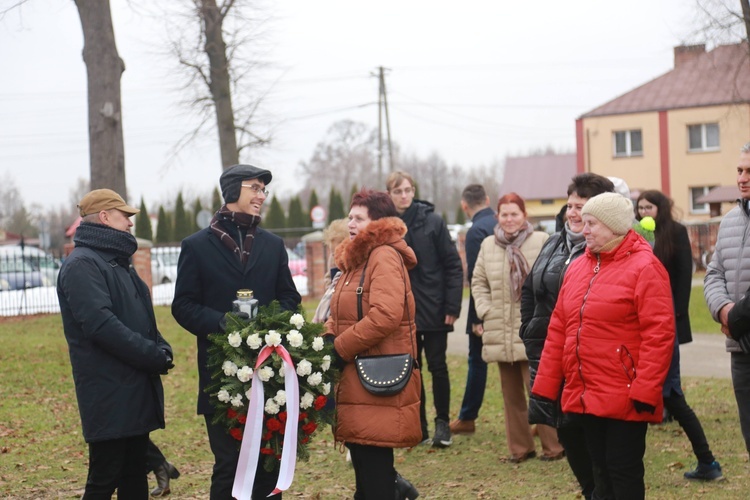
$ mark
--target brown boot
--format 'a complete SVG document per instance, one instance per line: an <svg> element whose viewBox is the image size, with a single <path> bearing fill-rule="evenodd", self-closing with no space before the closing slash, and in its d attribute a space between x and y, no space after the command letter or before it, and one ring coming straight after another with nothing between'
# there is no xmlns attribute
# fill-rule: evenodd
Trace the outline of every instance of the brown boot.
<svg viewBox="0 0 750 500"><path fill-rule="evenodd" d="M475 420L463 420L457 419L452 422L448 425L452 434L475 434Z"/></svg>

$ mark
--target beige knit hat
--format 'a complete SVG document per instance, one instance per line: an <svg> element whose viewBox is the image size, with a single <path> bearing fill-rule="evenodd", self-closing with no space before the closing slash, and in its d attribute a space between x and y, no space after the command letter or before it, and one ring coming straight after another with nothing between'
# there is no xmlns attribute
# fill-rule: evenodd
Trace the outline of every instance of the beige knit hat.
<svg viewBox="0 0 750 500"><path fill-rule="evenodd" d="M634 215L633 204L630 200L617 193L608 192L600 194L589 199L582 208L581 215L589 214L597 219L611 230L615 235L624 235L633 227Z"/></svg>

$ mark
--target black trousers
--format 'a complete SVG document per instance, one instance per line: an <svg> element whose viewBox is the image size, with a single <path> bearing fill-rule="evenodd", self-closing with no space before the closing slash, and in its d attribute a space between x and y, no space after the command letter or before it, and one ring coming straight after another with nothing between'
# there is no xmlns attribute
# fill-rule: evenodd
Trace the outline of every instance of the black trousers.
<svg viewBox="0 0 750 500"><path fill-rule="evenodd" d="M446 360L447 342L448 331L436 332L421 332L417 331L417 338L418 360L423 368L422 353L424 352L428 369L432 378L432 392L434 405L436 412L436 420L449 421L450 391L450 382ZM422 380L421 393L420 416L423 438L428 437L425 398L424 378Z"/></svg>
<svg viewBox="0 0 750 500"><path fill-rule="evenodd" d="M712 463L714 460L714 456L711 451L701 424L698 418L685 399L684 395L672 391L669 397L663 397L664 405L681 426L691 443L694 453L699 461L705 463Z"/></svg>
<svg viewBox="0 0 750 500"><path fill-rule="evenodd" d="M582 418L587 446L592 460L595 484L593 499L612 499L639 500L645 498L644 468L643 457L645 453L646 439L648 424L644 422L635 422L598 417L591 415L583 415Z"/></svg>
<svg viewBox="0 0 750 500"><path fill-rule="evenodd" d="M139 436L89 443L89 470L83 500L111 500L113 494L117 489L117 498L124 500L147 500L149 496L147 478L147 473L144 466L146 459L146 451L148 440L148 434Z"/></svg>
<svg viewBox="0 0 750 500"><path fill-rule="evenodd" d="M157 446L153 441L149 439L148 442L146 456L146 471L149 472L155 471L155 469L161 466L166 462L166 458Z"/></svg>
<svg viewBox="0 0 750 500"><path fill-rule="evenodd" d="M352 443L345 443L351 454L351 459L355 474L356 488L354 496L354 500L395 500L395 488L396 472L394 466L394 458L393 449Z"/></svg>
<svg viewBox="0 0 750 500"><path fill-rule="evenodd" d="M591 499L595 485L593 467L590 454L587 446L583 427L578 423L574 423L566 426L557 428L558 440L562 445L566 453L566 457L570 467L581 487L584 498Z"/></svg>
<svg viewBox="0 0 750 500"><path fill-rule="evenodd" d="M224 427L212 424L213 414L204 415L210 446L215 459L211 481L210 500L232 500L232 489L239 456L240 442L230 436ZM274 490L278 477L278 470L274 472L267 472L263 466L263 456L261 455L258 463L252 495L252 499L264 499L281 500L281 493L271 496L267 496Z"/></svg>

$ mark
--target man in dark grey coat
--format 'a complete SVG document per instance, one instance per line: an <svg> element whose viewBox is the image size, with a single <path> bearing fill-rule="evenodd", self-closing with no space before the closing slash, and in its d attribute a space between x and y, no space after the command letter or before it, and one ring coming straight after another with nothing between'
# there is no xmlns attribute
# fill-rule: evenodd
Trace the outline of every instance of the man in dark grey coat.
<svg viewBox="0 0 750 500"><path fill-rule="evenodd" d="M100 189L89 192L78 205L82 220L74 235L75 249L65 260L59 274L57 288L65 336L68 344L84 438L89 446L89 469L83 499L110 498L116 489L119 498L148 499L148 487L145 463L149 432L165 426L163 389L160 377L172 367L172 350L157 329L149 290L131 265L131 257L137 249L137 242L129 231L133 224L129 218L140 211L128 205L117 193L108 189Z"/></svg>
<svg viewBox="0 0 750 500"><path fill-rule="evenodd" d="M224 427L212 423L215 411L205 390L211 381L207 363L208 335L225 330L227 313L231 310L238 289L250 289L261 306L277 300L284 309L295 311L302 300L291 277L285 245L281 238L259 227L261 207L267 198L266 186L271 182L272 172L250 165L235 165L224 171L219 179L225 203L214 216L209 226L184 239L179 259L172 312L179 324L196 337L199 375L198 414L204 415L211 449L215 457L210 494L211 500L230 500L239 453L239 442L230 436ZM265 498L275 487L278 472L268 473L261 465L257 470L253 490L253 498ZM280 493L269 498L280 499Z"/></svg>
<svg viewBox="0 0 750 500"><path fill-rule="evenodd" d="M433 400L436 412L435 433L430 442L428 433L425 404L425 392L422 386L421 409L421 420L424 442L440 448L451 446L452 440L449 425L450 383L446 359L447 337L460 313L463 289L463 267L455 245L451 240L445 221L435 212L432 203L416 200L414 179L407 173L397 171L390 174L386 182L387 189L402 219L409 228L404 240L415 252L418 262L409 274L416 305L416 323L418 356L421 362L423 351L432 377Z"/></svg>
<svg viewBox="0 0 750 500"><path fill-rule="evenodd" d="M476 325L481 323L475 309L473 296L471 296L466 324L469 346L467 380L461 408L457 419L450 423L450 429L453 434L473 434L475 430L475 422L482 404L486 385L487 371L487 364L482 358L482 337L476 334ZM483 186L479 184L472 184L463 189L461 207L464 212L471 220L472 224L466 235L465 246L465 253L467 268L467 276L470 285L473 271L481 245L485 238L492 235L497 222L495 213L490 206L490 201Z"/></svg>

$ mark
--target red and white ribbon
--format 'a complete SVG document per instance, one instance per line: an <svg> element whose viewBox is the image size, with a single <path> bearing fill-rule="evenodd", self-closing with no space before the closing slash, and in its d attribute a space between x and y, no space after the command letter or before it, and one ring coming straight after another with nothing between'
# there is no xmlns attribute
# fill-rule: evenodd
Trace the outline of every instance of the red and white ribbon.
<svg viewBox="0 0 750 500"><path fill-rule="evenodd" d="M295 470L296 461L300 403L298 379L292 359L287 350L281 345L275 347L267 345L261 349L254 370L251 388L251 393L244 435L242 440L239 458L232 491L232 496L238 500L250 500L259 459L261 439L263 433L263 417L265 402L263 383L260 379L258 370L262 363L275 351L281 358L284 371L287 413L279 475L275 489L269 496L277 494L289 488L292 482Z"/></svg>

